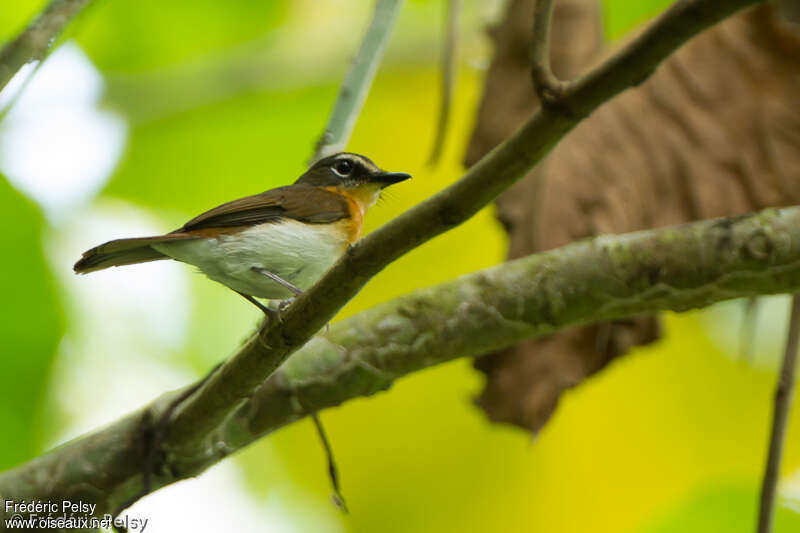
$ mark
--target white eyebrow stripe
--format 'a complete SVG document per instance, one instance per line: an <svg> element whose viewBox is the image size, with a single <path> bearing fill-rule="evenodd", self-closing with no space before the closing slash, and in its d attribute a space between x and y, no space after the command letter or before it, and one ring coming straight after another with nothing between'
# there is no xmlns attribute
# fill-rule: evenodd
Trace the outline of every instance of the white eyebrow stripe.
<svg viewBox="0 0 800 533"><path fill-rule="evenodd" d="M335 158L336 161L343 160L347 160L354 164L359 164L365 167L371 172L377 172L381 170L375 165L368 160L355 154L347 153L342 153ZM342 175L337 172L337 174Z"/></svg>

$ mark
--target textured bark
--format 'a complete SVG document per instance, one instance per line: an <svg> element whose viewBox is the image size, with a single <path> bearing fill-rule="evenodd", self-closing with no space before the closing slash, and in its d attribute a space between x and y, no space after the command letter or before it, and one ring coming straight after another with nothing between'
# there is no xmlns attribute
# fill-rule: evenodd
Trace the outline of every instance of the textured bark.
<svg viewBox="0 0 800 533"><path fill-rule="evenodd" d="M311 340L204 439L205 447L184 453L179 449L170 450L154 482L154 489L194 475L256 439L313 412L386 389L401 376L460 357L470 357L589 321L615 319L666 309L681 311L732 298L800 290L800 207L780 211L772 210L736 218L697 222L688 226L586 240L491 268L387 302L333 325L328 333ZM0 497L11 500L78 501L97 503L96 515L109 512L142 488L142 429L157 418L174 393L129 416L0 475Z"/></svg>
<svg viewBox="0 0 800 533"><path fill-rule="evenodd" d="M499 217L510 233L510 258L556 247L585 236L638 230L800 202L800 34L766 6L737 15L691 41L640 86L630 90L589 117L555 148L544 165L511 188L498 202ZM537 432L555 409L559 395L634 346L656 340L659 328L653 318L643 317L635 320L589 327L530 342L478 360L475 365L488 375L487 385L478 402L494 421L509 422ZM499 31L495 58L489 73L479 118L466 158L470 164L513 131L524 114L538 106L526 53L529 46L533 0L514 0ZM588 31L567 27L558 17L559 9L584 10L583 26L593 35L591 2L556 2L553 66L562 77L570 77L593 57L595 38L576 40L574 56L569 56L571 37Z"/></svg>

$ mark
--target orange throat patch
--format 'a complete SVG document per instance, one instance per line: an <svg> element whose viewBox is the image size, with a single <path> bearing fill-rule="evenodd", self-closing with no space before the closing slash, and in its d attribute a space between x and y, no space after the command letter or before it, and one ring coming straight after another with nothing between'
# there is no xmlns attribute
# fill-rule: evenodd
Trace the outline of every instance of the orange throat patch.
<svg viewBox="0 0 800 533"><path fill-rule="evenodd" d="M363 231L363 223L366 212L376 201L380 191L380 186L369 184L358 188L345 189L336 187L326 187L326 189L339 194L344 197L348 205L349 217L335 224L341 224L342 230L346 232L348 244L353 244L361 238Z"/></svg>

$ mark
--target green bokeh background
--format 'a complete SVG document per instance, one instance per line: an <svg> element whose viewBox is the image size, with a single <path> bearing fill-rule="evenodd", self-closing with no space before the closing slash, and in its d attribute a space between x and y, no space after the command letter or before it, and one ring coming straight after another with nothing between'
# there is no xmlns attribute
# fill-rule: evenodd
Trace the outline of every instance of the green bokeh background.
<svg viewBox="0 0 800 533"><path fill-rule="evenodd" d="M704 322L697 313L668 317L665 340L626 357L565 396L553 419L535 439L516 429L489 424L469 400L482 386L469 361L457 361L401 380L389 392L324 412L323 419L334 447L351 513L345 516L326 503L329 493L322 452L309 421L294 424L234 457L256 502L278 494L299 531L337 530L352 532L464 532L507 531L667 533L753 531L775 372L736 361L709 340ZM287 183L300 173L325 122L352 46L330 65L314 58L328 43L344 38L355 44L369 12L366 2L320 4L315 2L99 0L81 15L63 39L74 39L108 80L170 80L173 70L267 35L307 35L306 45L293 50L295 61L321 73L306 83L282 84L279 69L257 86L185 110L138 116L110 96L104 105L123 114L130 127L125 152L107 183L84 212L96 206L133 205L149 213L166 231L217 203ZM48 247L68 225L46 220L41 209L0 177L0 234L7 250L0 267L0 291L6 303L0 309L0 410L4 435L0 442L0 468L4 469L39 454L70 421L52 399L61 375L52 367L62 338L82 323L50 260ZM367 154L385 168L410 172L416 179L395 188L368 217L367 231L375 228L459 177L460 161L473 121L483 73L475 64L487 61L490 53L481 32L486 12L473 5L465 12L463 55L451 129L444 161L434 168L425 165L437 111L438 74L435 54L409 54L414 47L437 42L443 3L418 0L407 5L348 149ZM462 226L403 257L380 274L340 314L346 316L403 293L501 262L507 241L488 208ZM164 363L200 374L235 348L258 314L225 288L191 275L192 311L185 345L164 355ZM670 2L605 0L608 37L615 38L665 7ZM4 5L0 38L7 39L41 8L44 2L20 1ZM800 467L798 414L791 419L783 471L787 476ZM800 516L784 505L778 513L777 532L800 531ZM318 502L309 514L308 501Z"/></svg>

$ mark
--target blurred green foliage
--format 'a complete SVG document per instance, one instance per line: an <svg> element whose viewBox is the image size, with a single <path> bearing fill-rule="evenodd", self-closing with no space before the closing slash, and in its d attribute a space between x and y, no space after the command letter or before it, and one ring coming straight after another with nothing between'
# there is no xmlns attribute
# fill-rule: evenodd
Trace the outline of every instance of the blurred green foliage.
<svg viewBox="0 0 800 533"><path fill-rule="evenodd" d="M44 221L38 209L18 192L0 174L0 239L4 249L3 260L0 264L0 293L4 302L0 307L0 416L3 430L0 440L0 470L14 465L38 453L42 445L42 430L39 412L48 383L51 363L64 330L64 322L58 293L44 256L42 241Z"/></svg>
<svg viewBox="0 0 800 533"><path fill-rule="evenodd" d="M480 379L467 361L458 361L402 380L389 393L354 401L323 414L338 461L352 515L343 516L326 502L329 491L322 454L310 423L298 422L236 457L258 501L278 492L303 531L322 530L321 522L352 532L472 531L631 532L751 532L765 447L774 374L736 363L710 345L693 315L670 318L667 340L627 357L566 395L554 418L536 439L517 430L489 424L469 400L480 389ZM336 92L337 78L304 86L252 90L151 120L132 117L126 152L96 201L122 200L160 217L166 230L178 226L188 217L224 201L290 182L301 172L322 129ZM0 233L6 246L6 261L0 262L0 292L7 303L0 308L0 410L5 436L0 441L0 469L41 452L41 440L58 422L51 411L42 413L50 365L64 331L59 289L53 282L43 254L43 219L36 207L0 179ZM104 75L137 74L192 60L262 36L267 32L322 18L313 2L97 0L69 31ZM435 168L426 167L437 108L438 73L433 55L419 58L417 65L388 63L381 68L349 148L369 155L385 168L413 173L415 179L396 188L366 219L370 231L455 180L463 170L460 163L480 92L481 73L465 63L462 67L445 159ZM506 241L489 208L462 226L399 259L373 280L339 316L345 316L418 287L432 284L502 261ZM193 314L186 346L169 362L201 371L233 350L259 315L227 289L192 275ZM615 38L671 3L667 0L605 1L606 33ZM9 2L0 21L0 37L9 37L43 2ZM792 415L784 474L800 468L800 414ZM399 37L421 33L417 24L432 2L410 2L398 28ZM334 25L297 53L309 55L354 27ZM784 509L779 514L777 532L797 531L798 515ZM306 509L309 498L318 503L313 520ZM481 40L476 23L466 39ZM67 316L67 329L79 319Z"/></svg>
<svg viewBox="0 0 800 533"><path fill-rule="evenodd" d="M282 19L286 2L254 0L196 0L192 2L166 2L134 0L101 0L96 2L80 17L77 27L71 30L79 43L100 69L106 72L136 72L172 64L256 38L275 27Z"/></svg>
<svg viewBox="0 0 800 533"><path fill-rule="evenodd" d="M734 531L752 531L757 519L757 510L758 492L753 485L730 483L711 487L695 494L671 514L656 520L653 525L642 528L641 533L728 533ZM794 510L784 507L778 507L776 515L775 531L800 531L800 515Z"/></svg>
<svg viewBox="0 0 800 533"><path fill-rule="evenodd" d="M187 212L200 212L226 201L286 184L302 172L312 146L325 124L325 115L336 90L334 85L322 88L306 88L288 93L269 92L245 95L238 98L213 104L201 110L183 113L137 126L132 129L127 152L105 190L107 194L131 200L141 205L161 209L181 209Z"/></svg>
<svg viewBox="0 0 800 533"><path fill-rule="evenodd" d="M0 39L4 42L13 38L21 28L25 27L29 20L43 8L47 4L47 0L29 0L31 1L8 2L4 4L3 9L2 18L0 18Z"/></svg>
<svg viewBox="0 0 800 533"><path fill-rule="evenodd" d="M604 0L604 20L606 31L606 35L613 40L621 37L635 26L645 22L658 14L674 3L672 0L648 0L633 2L621 0Z"/></svg>

